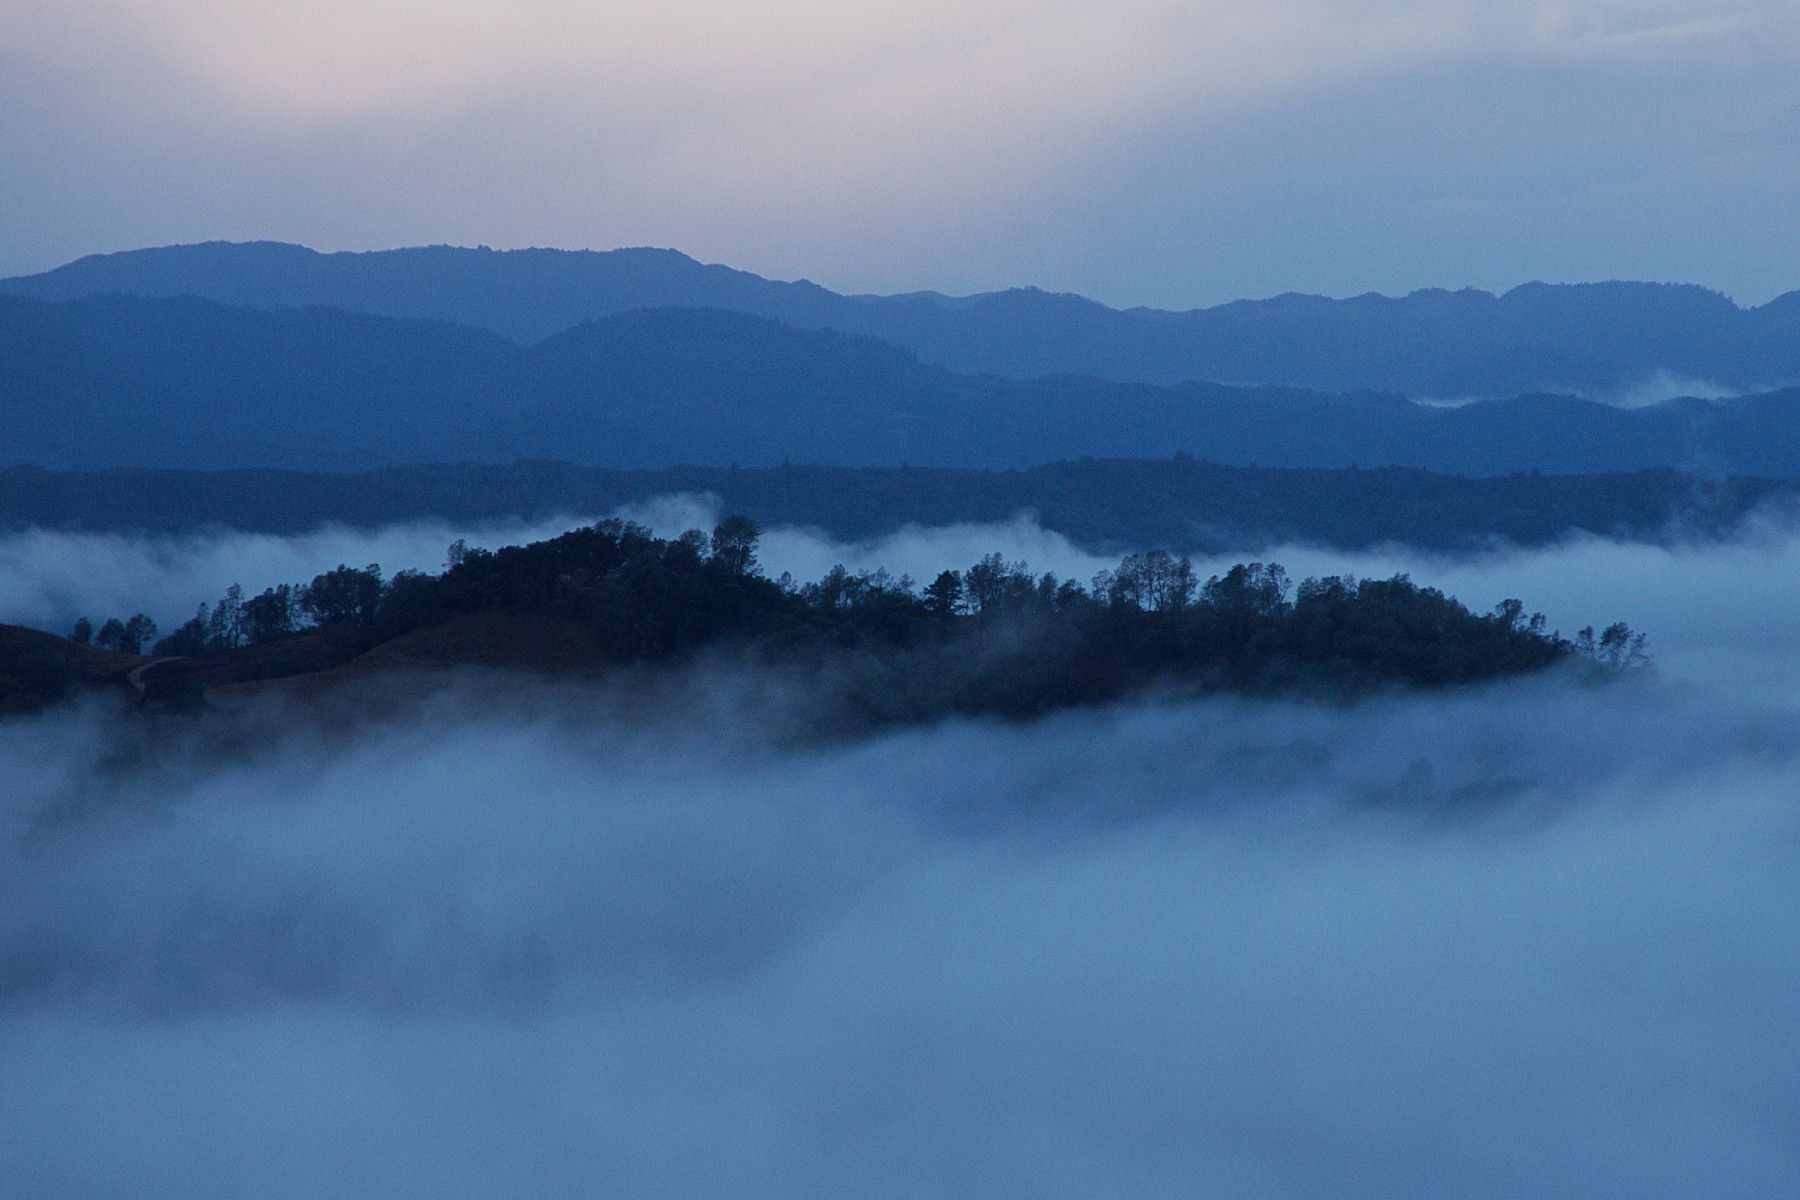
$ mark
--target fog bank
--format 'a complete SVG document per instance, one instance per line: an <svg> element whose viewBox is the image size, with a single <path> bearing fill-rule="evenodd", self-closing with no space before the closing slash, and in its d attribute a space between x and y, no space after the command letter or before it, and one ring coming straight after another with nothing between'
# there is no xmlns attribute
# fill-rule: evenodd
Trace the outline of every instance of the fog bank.
<svg viewBox="0 0 1800 1200"><path fill-rule="evenodd" d="M824 701L767 676L673 675L655 697L478 677L357 725L312 720L263 700L231 715L153 726L98 706L0 724L0 1177L23 1196L840 1196L1619 1197L1736 1197L1800 1192L1800 1058L1792 1038L1800 1003L1800 713L1793 531L1771 523L1730 545L1654 547L1593 540L1457 560L1263 547L1294 574L1411 572L1480 608L1517 594L1565 629L1620 617L1651 633L1661 675L1596 690L1555 677L1343 708L1213 701L1070 713L1027 726L953 723L853 744L792 746L782 710ZM170 595L212 573L211 594L259 564L294 579L341 560L434 566L456 529L434 528L296 539L217 538L176 556L166 544L89 539L31 559L8 541L12 597L150 581ZM926 577L992 551L1079 579L1107 563L1024 519L843 545L804 530L772 530L761 547L766 570L813 577L837 561ZM664 533L712 521L704 500L679 498L627 513Z"/></svg>
<svg viewBox="0 0 1800 1200"><path fill-rule="evenodd" d="M663 711L621 723L569 691L497 716L484 688L437 701L427 716L343 735L274 719L272 740L182 735L141 756L110 716L79 711L0 726L0 759L14 783L0 809L0 1175L23 1195L500 1196L547 1195L1476 1197L1780 1195L1800 1189L1800 1060L1790 1034L1800 1013L1800 728L1788 715L1648 683L1594 692L1550 681L1344 710L1218 702L1066 716L1025 728L955 725L805 753L776 750L754 720L718 721L713 678Z"/></svg>
<svg viewBox="0 0 1800 1200"><path fill-rule="evenodd" d="M401 570L443 571L448 544L461 537L470 545L489 548L549 538L595 518L574 516L531 522L510 521L464 525L441 522L412 523L371 530L329 525L301 535L279 535L236 531L154 536L114 533L81 533L36 529L0 534L0 621L65 632L79 616L96 620L144 611L168 631L192 615L198 604L214 602L235 582L252 596L273 585L307 580L340 564L361 567L375 561L390 575Z"/></svg>

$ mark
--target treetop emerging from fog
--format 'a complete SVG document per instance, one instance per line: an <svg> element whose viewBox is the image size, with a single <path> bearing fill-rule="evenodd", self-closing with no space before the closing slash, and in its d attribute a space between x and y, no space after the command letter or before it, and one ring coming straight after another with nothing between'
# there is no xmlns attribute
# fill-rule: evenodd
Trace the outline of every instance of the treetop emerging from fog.
<svg viewBox="0 0 1800 1200"><path fill-rule="evenodd" d="M836 566L815 582L766 578L757 566L757 526L738 515L667 540L617 518L540 542L490 551L453 543L443 573L402 572L385 580L379 566L342 567L247 598L238 587L154 645L155 654L176 659L148 668L143 679L150 700L194 700L209 686L330 670L350 661L491 665L588 673L720 653L743 654L769 665L831 670L846 679L847 711L872 724L929 719L955 712L1029 716L1072 705L1104 703L1154 689L1345 696L1395 686L1433 687L1484 681L1577 660L1610 671L1644 662L1642 638L1621 625L1562 639L1515 599L1484 615L1402 574L1389 579L1309 578L1296 585L1276 563L1246 563L1201 580L1188 559L1157 550L1131 555L1085 584L991 554L962 571L944 571L928 582Z"/></svg>

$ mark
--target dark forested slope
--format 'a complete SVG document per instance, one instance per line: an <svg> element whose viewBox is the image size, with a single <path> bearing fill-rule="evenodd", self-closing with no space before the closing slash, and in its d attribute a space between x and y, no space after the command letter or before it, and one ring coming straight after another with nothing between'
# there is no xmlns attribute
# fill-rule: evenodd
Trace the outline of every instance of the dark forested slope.
<svg viewBox="0 0 1800 1200"><path fill-rule="evenodd" d="M154 660L76 642L42 631L0 623L0 716L33 710L103 691L133 697L140 691L132 672Z"/></svg>
<svg viewBox="0 0 1800 1200"><path fill-rule="evenodd" d="M1740 478L1709 480L1663 471L1610 475L1450 476L1399 468L1349 470L1245 468L1177 458L1159 460L1079 460L1014 470L792 466L770 468L690 467L622 472L552 461L412 466L352 474L262 471L115 470L96 472L49 472L33 468L0 469L0 527L170 533L219 528L294 534L329 522L366 527L433 519L464 523L601 514L629 504L678 493L710 494L724 511L742 512L764 526L801 525L845 539L869 538L914 525L1002 521L1029 511L1046 527L1094 548L1150 547L1196 552L1225 552L1298 542L1357 549L1388 542L1449 551L1480 548L1495 541L1534 546L1580 532L1634 540L1729 536L1750 513L1800 501L1800 483Z"/></svg>

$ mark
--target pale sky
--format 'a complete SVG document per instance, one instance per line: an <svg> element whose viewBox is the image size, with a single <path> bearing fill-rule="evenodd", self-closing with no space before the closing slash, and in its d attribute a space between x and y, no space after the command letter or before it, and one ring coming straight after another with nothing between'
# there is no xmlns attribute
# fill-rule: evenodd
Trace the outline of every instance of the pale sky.
<svg viewBox="0 0 1800 1200"><path fill-rule="evenodd" d="M808 277L841 290L976 290L1031 284L1123 303L1183 307L1291 290L1332 294L1610 278L1697 281L1753 304L1800 286L1800 3L1795 0L978 0L595 3L552 0L6 0L0 7L0 275L44 268L88 252L219 238L273 238L339 250L433 243L591 247L662 245L780 278Z"/></svg>

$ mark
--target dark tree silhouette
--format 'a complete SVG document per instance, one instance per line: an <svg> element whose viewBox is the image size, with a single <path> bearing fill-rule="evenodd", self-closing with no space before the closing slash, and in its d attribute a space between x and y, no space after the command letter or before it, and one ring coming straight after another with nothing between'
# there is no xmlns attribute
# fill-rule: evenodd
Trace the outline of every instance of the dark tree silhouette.
<svg viewBox="0 0 1800 1200"><path fill-rule="evenodd" d="M756 568L755 546L760 534L758 527L746 517L734 515L725 519L713 531L710 544L713 560L727 570L737 574L747 574Z"/></svg>
<svg viewBox="0 0 1800 1200"><path fill-rule="evenodd" d="M304 584L272 588L247 601L236 587L158 644L159 653L230 658L235 647L285 641L327 647L315 653L256 654L245 659L258 675L338 663L391 639L485 614L480 629L542 630L546 616L578 630L580 668L663 661L719 647L775 665L794 664L843 682L842 719L853 722L924 720L954 712L1026 716L1074 704L1102 703L1151 688L1349 696L1395 686L1434 687L1503 677L1575 659L1605 677L1644 663L1644 640L1621 624L1582 632L1573 643L1545 631L1543 618L1510 599L1485 616L1401 574L1386 580L1329 577L1293 583L1277 563L1243 563L1199 584L1190 561L1157 550L1129 556L1086 588L992 553L961 572L943 571L921 590L908 578L836 565L816 582L770 581L757 570L755 526L732 518L708 536L696 530L665 540L632 523L611 520L538 543L489 551L460 546L439 576L405 571L384 584L379 567L338 567ZM102 645L126 646L133 634L115 619L96 635Z"/></svg>

